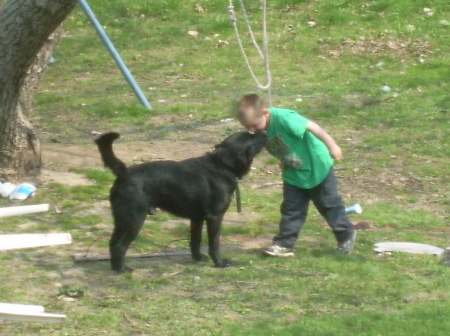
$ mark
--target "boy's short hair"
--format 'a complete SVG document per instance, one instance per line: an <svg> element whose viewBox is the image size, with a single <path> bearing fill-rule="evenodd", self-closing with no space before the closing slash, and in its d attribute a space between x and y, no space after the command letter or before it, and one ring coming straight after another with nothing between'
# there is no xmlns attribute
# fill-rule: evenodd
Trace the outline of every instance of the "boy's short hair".
<svg viewBox="0 0 450 336"><path fill-rule="evenodd" d="M239 101L237 105L237 118L240 122L244 122L254 118L261 116L264 108L264 102L262 98L258 94L254 93L250 93L243 96Z"/></svg>

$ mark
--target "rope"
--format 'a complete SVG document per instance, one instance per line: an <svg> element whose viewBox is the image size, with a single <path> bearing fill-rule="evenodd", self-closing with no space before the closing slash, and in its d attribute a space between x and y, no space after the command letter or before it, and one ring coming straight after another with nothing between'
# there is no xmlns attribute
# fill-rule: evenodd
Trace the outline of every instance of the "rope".
<svg viewBox="0 0 450 336"><path fill-rule="evenodd" d="M229 0L229 5L228 10L230 17L230 19L233 25L237 39L238 44L247 66L252 77L259 89L266 90L267 92L269 106L272 106L272 101L270 89L272 81L272 79L269 67L268 44L267 32L266 13L267 13L266 6L266 0L262 0L263 10L263 46L262 51L255 39L253 32L251 28L245 8L243 2L243 0L239 0L242 11L247 27L249 31L252 42L259 54L263 61L265 73L266 83L265 85L261 84L254 73L242 43L237 25L237 21L234 10L233 0Z"/></svg>

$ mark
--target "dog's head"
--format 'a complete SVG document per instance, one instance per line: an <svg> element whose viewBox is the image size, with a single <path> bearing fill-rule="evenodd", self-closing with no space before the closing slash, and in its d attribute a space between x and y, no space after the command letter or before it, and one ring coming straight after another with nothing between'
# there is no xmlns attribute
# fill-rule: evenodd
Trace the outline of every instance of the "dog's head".
<svg viewBox="0 0 450 336"><path fill-rule="evenodd" d="M237 178L242 178L250 170L253 159L264 147L267 141L267 136L266 132L250 133L246 131L242 131L233 134L223 140L220 144L216 145L213 154L214 159L219 162L235 174Z"/></svg>

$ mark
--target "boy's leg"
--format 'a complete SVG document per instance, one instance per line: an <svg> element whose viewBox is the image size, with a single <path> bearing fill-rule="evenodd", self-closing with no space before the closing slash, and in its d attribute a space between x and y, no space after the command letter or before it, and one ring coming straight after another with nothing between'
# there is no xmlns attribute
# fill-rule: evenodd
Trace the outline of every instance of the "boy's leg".
<svg viewBox="0 0 450 336"><path fill-rule="evenodd" d="M335 236L339 244L346 242L354 236L354 232L353 225L350 221L347 214L341 197L338 191L338 182L335 176L333 167L331 168L329 174L321 184L311 190L311 196L313 203L332 229Z"/></svg>
<svg viewBox="0 0 450 336"><path fill-rule="evenodd" d="M289 248L293 247L299 235L299 233L305 222L308 210L309 200L308 192L291 185L284 183L283 186L283 201L280 209L282 218L281 219L279 227L279 233L273 238L273 244L283 247Z"/></svg>

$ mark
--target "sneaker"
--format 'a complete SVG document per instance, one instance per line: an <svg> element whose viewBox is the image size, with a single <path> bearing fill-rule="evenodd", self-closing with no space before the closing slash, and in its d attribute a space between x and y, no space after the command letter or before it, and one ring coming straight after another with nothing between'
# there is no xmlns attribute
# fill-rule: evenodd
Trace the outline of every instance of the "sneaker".
<svg viewBox="0 0 450 336"><path fill-rule="evenodd" d="M294 255L293 250L292 248L287 248L276 245L274 245L264 250L264 254L269 256L280 257L290 257Z"/></svg>
<svg viewBox="0 0 450 336"><path fill-rule="evenodd" d="M353 231L352 237L347 240L347 241L338 244L337 252L340 254L344 255L348 255L352 252L356 238L356 231Z"/></svg>

